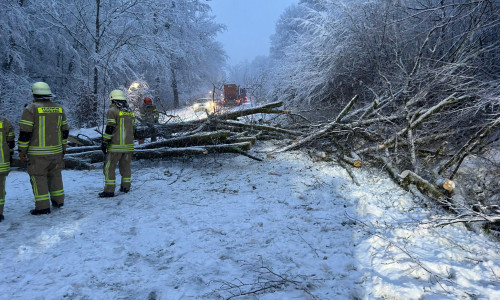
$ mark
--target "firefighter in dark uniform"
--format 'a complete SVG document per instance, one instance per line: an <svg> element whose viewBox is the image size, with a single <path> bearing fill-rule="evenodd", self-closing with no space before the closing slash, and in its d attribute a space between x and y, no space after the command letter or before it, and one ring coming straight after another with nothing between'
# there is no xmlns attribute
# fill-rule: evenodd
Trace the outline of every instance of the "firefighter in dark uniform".
<svg viewBox="0 0 500 300"><path fill-rule="evenodd" d="M64 192L61 172L64 167L64 163L63 158L66 150L66 146L69 133L68 126L64 109L59 105L50 100L53 96L49 87L45 82L37 82L32 85L33 102L25 107L20 122L20 134L18 140L18 148L20 160L27 163L27 169L30 179L35 199L35 208L29 212L34 215L46 214L50 213L50 199L53 207L58 208L62 207L64 203Z"/></svg>
<svg viewBox="0 0 500 300"><path fill-rule="evenodd" d="M148 126L149 130L148 131L151 138L151 142L153 142L157 140L156 135L156 130L154 126L154 124L158 124L159 118L159 114L157 109L155 105L152 104L152 102L151 98L145 96L144 100L144 104L141 109L140 111L141 117L141 121L144 125ZM139 142L141 145L144 141L145 140L141 139L140 138Z"/></svg>
<svg viewBox="0 0 500 300"><path fill-rule="evenodd" d="M104 191L99 193L99 197L114 197L116 176L115 170L118 163L121 177L121 183L120 192L129 192L131 185L131 163L134 147L134 134L136 127L134 114L129 107L124 92L120 90L113 90L110 94L110 98L112 102L107 113L107 121L102 143L102 150L106 158L103 172L105 177Z"/></svg>
<svg viewBox="0 0 500 300"><path fill-rule="evenodd" d="M15 145L15 138L13 128L10 122L6 119L0 116L0 223L4 218L3 213L5 201L5 188L6 178L9 173L10 169L10 162L12 157L13 149Z"/></svg>

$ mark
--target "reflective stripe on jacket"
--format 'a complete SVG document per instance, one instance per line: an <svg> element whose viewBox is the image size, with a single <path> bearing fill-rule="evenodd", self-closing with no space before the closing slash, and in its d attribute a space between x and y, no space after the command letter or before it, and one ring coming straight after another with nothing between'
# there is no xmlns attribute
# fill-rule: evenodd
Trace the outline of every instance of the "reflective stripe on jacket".
<svg viewBox="0 0 500 300"><path fill-rule="evenodd" d="M15 138L13 128L11 124L6 118L0 117L0 174L4 174L10 172L10 154L11 150L9 147L8 142L13 142Z"/></svg>
<svg viewBox="0 0 500 300"><path fill-rule="evenodd" d="M105 133L103 137L104 141L108 143L108 152L132 152L134 149L134 147L135 116L134 112L120 111L116 105L111 104L107 113L107 126L113 126L114 128L112 135L106 134Z"/></svg>
<svg viewBox="0 0 500 300"><path fill-rule="evenodd" d="M141 112L141 116L142 122L144 122L147 124L154 124L158 123L159 115L157 108L154 105L150 104L145 104L141 109L140 114Z"/></svg>

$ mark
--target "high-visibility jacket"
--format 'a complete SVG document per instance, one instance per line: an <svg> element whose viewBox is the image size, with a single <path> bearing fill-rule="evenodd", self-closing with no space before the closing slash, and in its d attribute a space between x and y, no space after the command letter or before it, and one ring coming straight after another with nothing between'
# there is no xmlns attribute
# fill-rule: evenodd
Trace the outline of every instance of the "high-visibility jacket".
<svg viewBox="0 0 500 300"><path fill-rule="evenodd" d="M10 170L10 159L11 153L14 147L14 141L15 137L12 125L6 118L0 117L0 175L8 173Z"/></svg>
<svg viewBox="0 0 500 300"><path fill-rule="evenodd" d="M145 104L141 109L141 120L147 124L157 124L159 119L159 114L157 109L155 105L149 104Z"/></svg>
<svg viewBox="0 0 500 300"><path fill-rule="evenodd" d="M135 115L133 112L120 110L115 104L111 104L107 113L106 130L103 136L103 142L108 144L107 148L109 152L132 152L134 149L134 133L136 128L135 119ZM108 128L113 128L112 132L108 132Z"/></svg>
<svg viewBox="0 0 500 300"><path fill-rule="evenodd" d="M55 156L61 154L66 148L69 131L65 112L61 106L48 100L43 100L35 99L33 103L29 104L24 110L20 122L20 136L18 140L18 151L24 154L39 156Z"/></svg>

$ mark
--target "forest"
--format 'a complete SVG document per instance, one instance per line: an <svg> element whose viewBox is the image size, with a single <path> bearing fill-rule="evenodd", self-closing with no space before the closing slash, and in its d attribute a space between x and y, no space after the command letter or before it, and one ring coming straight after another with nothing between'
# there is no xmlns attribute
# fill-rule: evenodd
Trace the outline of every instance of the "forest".
<svg viewBox="0 0 500 300"><path fill-rule="evenodd" d="M283 149L287 150L311 145L324 156L331 154L335 160L344 161L350 166L354 158L386 169L396 181L410 189L415 186L433 199L449 199L441 203L443 207L460 215L475 215L464 220L497 220L486 215L497 215L500 191L498 187L500 123L500 1L438 0L354 1L326 1L302 0L299 5L289 7L277 23L269 57L261 57L246 66L239 66L232 72L242 74L241 69L249 68L244 78L255 94L264 95L275 101L284 101L286 109L290 109L303 117L292 119L291 129L309 128L308 137ZM453 186L443 188L445 181Z"/></svg>
<svg viewBox="0 0 500 300"><path fill-rule="evenodd" d="M133 82L148 83L144 87L157 103L164 107L178 107L183 99L200 90L208 90L215 79L221 76L225 55L221 44L215 41L216 34L224 29L223 25L215 23L208 4L201 0L178 1L174 0L45 0L39 1L7 0L0 3L0 27L2 31L0 38L0 50L3 56L0 75L1 109L4 115L15 120L19 118L22 105L31 101L29 86L36 81L45 81L55 90L56 98L67 110L74 128L96 126L102 119L103 112L107 107L107 96L111 90L119 88L128 89Z"/></svg>
<svg viewBox="0 0 500 300"><path fill-rule="evenodd" d="M10 1L0 4L1 26L0 47L2 55L0 78L0 107L3 115L12 120L19 119L22 105L31 102L29 86L35 81L46 81L54 88L57 100L67 109L72 129L102 125L109 90L120 88L133 93L132 82L143 86L141 91L152 96L162 111L183 106L191 98L207 90L219 91L225 82L235 82L246 87L255 104L282 103L281 117L268 122L272 131L281 126L295 132L281 151L307 147L339 162L370 162L387 170L395 180L410 189L415 185L425 194L434 198L451 199L450 191L457 185L456 193L461 196L460 204L445 202L444 206L458 213L492 221L491 214L497 214L500 191L497 183L500 130L500 0L374 0L370 1L304 0L287 8L278 21L271 42L270 54L235 66L226 66L227 57L216 37L226 26L215 22L209 1L195 0L66 0ZM222 123L214 113L206 122L190 122L188 132L194 133L203 130L234 129L245 125ZM131 106L139 108L140 97L132 97ZM441 190L444 181L450 189ZM162 124L167 130L171 124Z"/></svg>

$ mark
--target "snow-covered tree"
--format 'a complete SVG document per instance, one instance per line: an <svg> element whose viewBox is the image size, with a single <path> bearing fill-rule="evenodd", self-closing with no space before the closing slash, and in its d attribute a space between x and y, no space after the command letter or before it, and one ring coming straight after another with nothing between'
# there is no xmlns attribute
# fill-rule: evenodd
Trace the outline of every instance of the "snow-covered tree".
<svg viewBox="0 0 500 300"><path fill-rule="evenodd" d="M2 108L18 111L13 99L21 97L30 102L29 87L34 81L45 80L57 95L57 101L63 102L77 125L95 125L99 122L107 105L109 92L115 88L128 89L133 81L147 82L150 88L148 93L165 107L179 104L179 98L187 97L196 90L208 90L214 77L220 76L225 60L222 46L215 41L215 35L224 28L215 22L210 13L210 7L201 0L174 1L170 0L42 0L38 1L4 1L0 6L0 28L4 31L0 38L0 49L3 53L1 78Z"/></svg>
<svg viewBox="0 0 500 300"><path fill-rule="evenodd" d="M300 106L309 105L338 107L338 103L350 99L353 94L362 94L362 101L371 101L373 97L394 96L399 104L422 93L426 95L423 105L429 105L452 91L480 95L495 94L492 88L498 80L497 76L500 65L498 37L499 33L499 1L472 1L468 0L454 1L439 0L417 1L412 0L372 1L302 0L297 7L292 7L285 12L278 23L272 46L273 63L276 67L274 90L278 97Z"/></svg>
<svg viewBox="0 0 500 300"><path fill-rule="evenodd" d="M3 1L0 5L0 53L2 53L0 64L0 109L3 116L10 118L13 123L19 118L22 110L22 103L28 101L29 91L29 76L27 63L29 63L29 43L31 32L33 26L28 15L28 11L22 1Z"/></svg>

